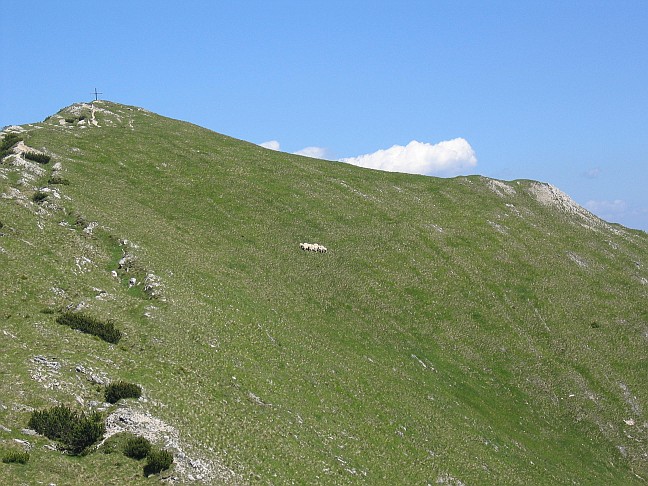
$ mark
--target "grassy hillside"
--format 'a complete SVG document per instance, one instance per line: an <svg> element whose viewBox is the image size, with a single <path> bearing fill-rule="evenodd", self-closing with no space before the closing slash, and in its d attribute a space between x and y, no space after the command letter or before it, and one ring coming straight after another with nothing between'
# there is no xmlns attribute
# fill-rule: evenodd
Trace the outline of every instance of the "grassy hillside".
<svg viewBox="0 0 648 486"><path fill-rule="evenodd" d="M161 476L212 483L311 484L642 484L648 477L648 307L648 234L598 220L551 186L531 181L500 182L477 176L444 179L382 172L276 152L136 108L103 101L70 106L41 123L5 129L24 138L0 164L0 266L3 274L0 297L0 450L30 450L28 464L0 464L0 475L15 484L147 483L137 462L111 451L111 439L84 458L60 453L49 439L24 431L32 411L61 403L105 414L110 434L122 430L133 431L174 452L176 465ZM67 310L114 322L124 335L117 345L57 324L57 316ZM143 386L144 396L109 405L102 402L105 383L123 379ZM326 245L327 254L299 250L301 241ZM52 157L45 165L24 158L30 149Z"/></svg>

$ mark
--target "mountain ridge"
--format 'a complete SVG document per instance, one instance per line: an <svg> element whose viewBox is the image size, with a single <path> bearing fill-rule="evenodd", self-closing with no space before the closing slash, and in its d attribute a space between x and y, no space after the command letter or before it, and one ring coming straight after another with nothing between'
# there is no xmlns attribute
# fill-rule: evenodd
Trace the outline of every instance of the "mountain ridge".
<svg viewBox="0 0 648 486"><path fill-rule="evenodd" d="M77 364L142 383L146 400L104 410L108 415L146 413L181 432L183 454L191 458L172 472L184 480L244 482L332 482L387 481L464 483L503 482L639 481L646 473L645 373L641 372L648 329L642 303L645 296L647 235L599 220L553 186L533 181L498 181L478 176L444 179L373 171L344 164L278 153L134 107L102 101L72 105L40 123L4 130L25 136L25 145L53 157L49 165L31 164L20 150L2 162L3 222L0 257L8 270L3 298L5 339L14 359L7 363L23 385L1 388L5 397L26 396L29 408L48 401L96 401L96 389L75 385ZM125 331L124 343L109 348L59 330L42 308L79 310L115 319ZM69 384L49 389L28 374L43 353L36 329L60 362L67 360ZM19 410L0 414L3 444L9 443L27 412ZM46 465L61 460L40 447L29 467L47 479ZM104 476L114 458L90 455L94 469ZM300 242L318 242L330 249L325 255L301 251ZM45 268L31 269L28 262L46 258ZM48 196L38 204L29 196L40 191ZM57 176L70 184L49 184Z"/></svg>

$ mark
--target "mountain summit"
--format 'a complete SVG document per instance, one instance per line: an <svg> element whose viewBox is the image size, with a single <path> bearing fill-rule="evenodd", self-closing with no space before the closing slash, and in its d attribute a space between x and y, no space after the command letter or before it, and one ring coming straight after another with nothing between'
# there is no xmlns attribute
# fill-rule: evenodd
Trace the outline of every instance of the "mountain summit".
<svg viewBox="0 0 648 486"><path fill-rule="evenodd" d="M4 128L0 166L0 268L3 274L0 296L0 454L28 451L27 464L0 463L0 476L10 484L147 483L139 463L120 454L125 437L140 436L173 454L173 464L160 477L198 483L329 484L643 484L648 477L648 383L646 349L648 342L648 235L597 219L552 185L527 180L501 181L475 176L446 179L384 172L272 151L136 107L100 101L72 105L39 123ZM34 413L60 404L84 414L99 413L106 432L81 458L61 451L61 441L44 437L27 428ZM141 394L106 404L107 388L118 381L138 385ZM87 329L103 325L119 332L112 343Z"/></svg>

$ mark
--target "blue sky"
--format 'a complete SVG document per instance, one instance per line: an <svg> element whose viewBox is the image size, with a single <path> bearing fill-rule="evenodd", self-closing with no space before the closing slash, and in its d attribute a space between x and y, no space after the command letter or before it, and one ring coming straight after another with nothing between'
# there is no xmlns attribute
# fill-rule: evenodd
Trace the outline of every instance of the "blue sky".
<svg viewBox="0 0 648 486"><path fill-rule="evenodd" d="M533 179L552 183L603 218L648 231L648 1L626 1L335 1L157 2L2 1L3 25L0 34L4 60L0 84L0 126L38 121L72 103L92 99L91 92L96 86L108 100L145 107L163 115L186 120L231 136L296 153L310 146L306 153L388 168L446 175L475 173L502 179Z"/></svg>

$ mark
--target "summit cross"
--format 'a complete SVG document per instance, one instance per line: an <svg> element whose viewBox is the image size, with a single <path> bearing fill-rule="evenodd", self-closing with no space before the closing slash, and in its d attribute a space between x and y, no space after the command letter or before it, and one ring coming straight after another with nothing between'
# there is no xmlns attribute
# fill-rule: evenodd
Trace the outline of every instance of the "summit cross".
<svg viewBox="0 0 648 486"><path fill-rule="evenodd" d="M95 88L93 93L91 93L95 95L95 101L99 100L98 99L98 95L103 94L102 92L98 92L97 89L98 88Z"/></svg>

